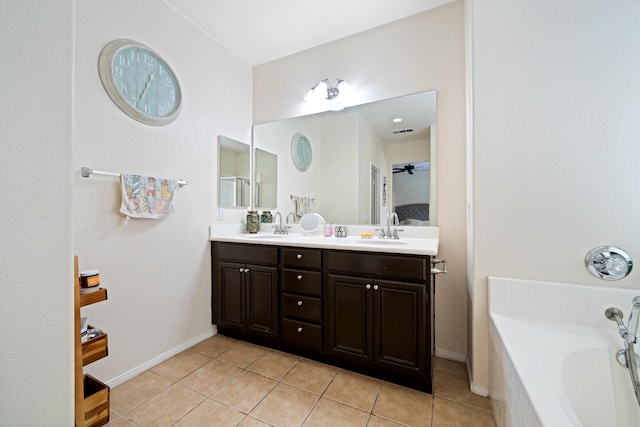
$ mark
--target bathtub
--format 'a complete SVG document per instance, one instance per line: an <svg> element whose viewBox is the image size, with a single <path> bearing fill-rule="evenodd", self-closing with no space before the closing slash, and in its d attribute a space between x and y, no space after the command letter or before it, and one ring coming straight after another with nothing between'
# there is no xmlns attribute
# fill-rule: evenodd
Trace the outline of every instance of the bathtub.
<svg viewBox="0 0 640 427"><path fill-rule="evenodd" d="M633 296L640 294L640 290L599 287L490 277L489 281L490 393L497 426L531 426L640 427L640 408L637 404L627 369L616 363L615 354L625 345L618 334L616 324L603 315L607 307L614 306L620 308L627 318Z"/></svg>

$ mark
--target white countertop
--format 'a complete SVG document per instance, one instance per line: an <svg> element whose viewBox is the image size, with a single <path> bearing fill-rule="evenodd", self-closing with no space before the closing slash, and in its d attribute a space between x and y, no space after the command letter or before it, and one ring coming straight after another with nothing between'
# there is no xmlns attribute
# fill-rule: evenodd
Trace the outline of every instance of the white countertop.
<svg viewBox="0 0 640 427"><path fill-rule="evenodd" d="M404 231L399 231L400 239L378 239L379 231L374 231L381 226L348 226L348 237L343 238L333 237L325 237L320 234L308 235L303 234L297 224L293 224L287 235L280 235L274 234L271 228L272 224L261 224L260 232L252 234L243 231L244 224L211 225L209 240L213 241L270 245L344 250L423 255L437 256L439 244L439 227L392 227ZM364 233L370 233L373 237L365 240L359 236Z"/></svg>

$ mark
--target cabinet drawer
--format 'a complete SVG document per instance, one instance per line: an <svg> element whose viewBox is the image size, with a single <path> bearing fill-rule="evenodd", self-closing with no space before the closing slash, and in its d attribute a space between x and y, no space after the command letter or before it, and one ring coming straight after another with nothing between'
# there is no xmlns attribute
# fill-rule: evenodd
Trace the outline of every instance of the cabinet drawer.
<svg viewBox="0 0 640 427"><path fill-rule="evenodd" d="M282 335L283 339L292 343L314 348L318 349L322 349L322 326L294 320L290 319L283 319L282 326Z"/></svg>
<svg viewBox="0 0 640 427"><path fill-rule="evenodd" d="M241 262L249 262L253 264L264 264L277 265L278 255L278 248L273 246L268 246L247 244L243 244L219 242L213 242L213 250L214 256L222 260L227 260Z"/></svg>
<svg viewBox="0 0 640 427"><path fill-rule="evenodd" d="M382 277L397 280L403 280L423 282L427 280L427 266L429 257L393 255L387 254L381 255L375 254L341 251L327 251L326 258L328 269L333 272L338 272L354 274L363 277Z"/></svg>
<svg viewBox="0 0 640 427"><path fill-rule="evenodd" d="M316 249L286 248L282 249L283 260L283 264L285 267L300 268L310 268L319 269L322 267L321 256L321 251Z"/></svg>
<svg viewBox="0 0 640 427"><path fill-rule="evenodd" d="M288 294L283 294L283 302L282 309L283 317L288 317L297 318L314 322L322 322L322 304L320 298L300 296Z"/></svg>
<svg viewBox="0 0 640 427"><path fill-rule="evenodd" d="M282 274L282 287L283 291L295 293L300 293L319 297L322 293L322 274L318 272L301 270L283 269Z"/></svg>

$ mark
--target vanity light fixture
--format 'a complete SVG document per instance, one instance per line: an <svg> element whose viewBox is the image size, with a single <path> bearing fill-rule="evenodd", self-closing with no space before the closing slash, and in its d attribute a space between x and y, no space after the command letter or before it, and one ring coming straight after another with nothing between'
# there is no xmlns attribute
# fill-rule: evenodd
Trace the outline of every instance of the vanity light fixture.
<svg viewBox="0 0 640 427"><path fill-rule="evenodd" d="M343 79L336 79L335 84L332 84L327 78L319 82L309 90L304 99L309 102L324 100L331 100L337 98L341 91L343 94L349 90L349 86Z"/></svg>

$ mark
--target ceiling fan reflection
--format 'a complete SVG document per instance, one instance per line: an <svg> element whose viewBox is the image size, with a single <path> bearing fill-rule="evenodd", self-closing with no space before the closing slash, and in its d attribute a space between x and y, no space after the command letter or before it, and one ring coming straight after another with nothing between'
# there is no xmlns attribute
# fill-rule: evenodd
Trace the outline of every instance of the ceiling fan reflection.
<svg viewBox="0 0 640 427"><path fill-rule="evenodd" d="M410 164L407 164L402 167L397 167L393 168L393 174L397 173L406 172L411 175L415 174L413 173L414 169L422 169L422 165L417 167L409 163Z"/></svg>

